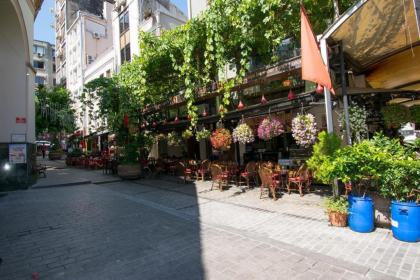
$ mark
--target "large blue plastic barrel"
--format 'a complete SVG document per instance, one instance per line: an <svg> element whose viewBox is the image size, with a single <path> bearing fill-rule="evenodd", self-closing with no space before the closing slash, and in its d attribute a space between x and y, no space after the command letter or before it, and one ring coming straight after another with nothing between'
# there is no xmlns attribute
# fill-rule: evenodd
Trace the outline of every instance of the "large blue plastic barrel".
<svg viewBox="0 0 420 280"><path fill-rule="evenodd" d="M349 208L348 223L351 230L358 232L365 233L373 231L374 227L374 206L372 198L367 196L359 197L350 195L348 196Z"/></svg>
<svg viewBox="0 0 420 280"><path fill-rule="evenodd" d="M391 201L391 227L394 237L399 240L409 242L416 242L420 241L420 205L414 202L405 202Z"/></svg>

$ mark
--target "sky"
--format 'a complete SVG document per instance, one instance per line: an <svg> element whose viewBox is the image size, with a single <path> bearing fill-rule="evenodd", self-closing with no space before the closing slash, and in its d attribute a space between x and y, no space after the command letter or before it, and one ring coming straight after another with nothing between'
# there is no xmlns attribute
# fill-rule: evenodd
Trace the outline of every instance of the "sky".
<svg viewBox="0 0 420 280"><path fill-rule="evenodd" d="M34 39L45 41L49 42L53 44L55 43L55 39L54 28L52 27L54 23L54 15L51 11L54 7L54 0L44 0L41 9L38 14L34 26ZM187 0L171 0L171 2L177 6L187 15Z"/></svg>

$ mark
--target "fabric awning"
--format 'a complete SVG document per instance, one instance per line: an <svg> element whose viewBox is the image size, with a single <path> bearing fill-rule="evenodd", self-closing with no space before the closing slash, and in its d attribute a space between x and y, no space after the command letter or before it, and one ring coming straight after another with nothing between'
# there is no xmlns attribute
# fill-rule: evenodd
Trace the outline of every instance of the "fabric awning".
<svg viewBox="0 0 420 280"><path fill-rule="evenodd" d="M346 12L327 29L321 37L325 39L330 43L338 42L342 41L344 50L349 59L361 70L366 70L376 63L392 55L420 44L419 16L420 0L361 0ZM420 61L419 57L413 59Z"/></svg>

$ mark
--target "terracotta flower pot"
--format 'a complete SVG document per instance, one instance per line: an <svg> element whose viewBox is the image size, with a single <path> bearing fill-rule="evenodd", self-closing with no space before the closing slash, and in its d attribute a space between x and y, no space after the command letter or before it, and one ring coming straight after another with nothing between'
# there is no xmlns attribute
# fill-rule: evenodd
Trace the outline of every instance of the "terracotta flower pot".
<svg viewBox="0 0 420 280"><path fill-rule="evenodd" d="M345 214L337 212L330 212L328 213L329 217L329 221L332 226L342 227L346 227L347 225L347 214Z"/></svg>
<svg viewBox="0 0 420 280"><path fill-rule="evenodd" d="M62 158L63 152L61 151L50 151L48 155L49 160L60 160Z"/></svg>
<svg viewBox="0 0 420 280"><path fill-rule="evenodd" d="M140 164L121 164L119 165L118 166L118 175L123 179L136 179L140 178L141 172L141 168Z"/></svg>

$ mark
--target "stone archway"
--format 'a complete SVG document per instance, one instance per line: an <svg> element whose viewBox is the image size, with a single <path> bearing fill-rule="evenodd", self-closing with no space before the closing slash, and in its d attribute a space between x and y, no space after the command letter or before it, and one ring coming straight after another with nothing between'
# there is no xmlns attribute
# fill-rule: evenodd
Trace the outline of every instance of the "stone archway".
<svg viewBox="0 0 420 280"><path fill-rule="evenodd" d="M33 17L31 7L25 1L8 1L0 1L0 96L2 101L0 103L0 126L2 129L0 133L0 143L6 143L11 141L11 134L26 134L26 142L34 142L34 120L33 85L34 73L31 69L31 53L32 48L30 45L32 41ZM23 121L19 123L16 118ZM21 6L21 2L25 4Z"/></svg>

